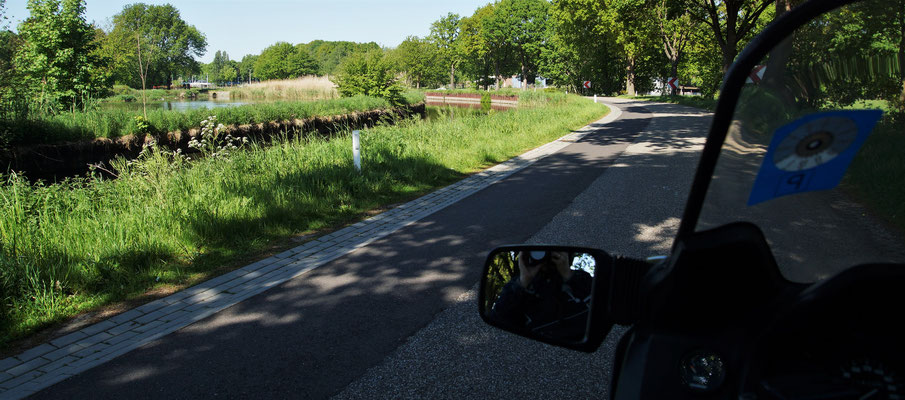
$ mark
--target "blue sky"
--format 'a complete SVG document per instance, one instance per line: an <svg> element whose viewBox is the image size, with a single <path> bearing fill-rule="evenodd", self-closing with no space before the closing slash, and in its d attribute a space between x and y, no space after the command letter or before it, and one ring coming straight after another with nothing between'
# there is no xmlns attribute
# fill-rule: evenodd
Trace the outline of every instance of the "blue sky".
<svg viewBox="0 0 905 400"><path fill-rule="evenodd" d="M400 0L378 1L352 0L292 1L288 0L259 0L251 1L225 0L155 1L142 1L148 4L172 4L179 9L184 20L205 34L208 42L207 53L200 60L204 62L212 61L215 50L225 50L232 59L240 59L246 54L257 54L266 47L278 41L285 41L295 44L319 39L364 42L374 41L383 46L395 47L409 35L426 36L429 32L430 24L450 12L465 16L471 15L473 11L493 0ZM87 0L86 19L103 27L125 6L139 1ZM7 0L6 14L11 17L11 29L27 16L26 0Z"/></svg>

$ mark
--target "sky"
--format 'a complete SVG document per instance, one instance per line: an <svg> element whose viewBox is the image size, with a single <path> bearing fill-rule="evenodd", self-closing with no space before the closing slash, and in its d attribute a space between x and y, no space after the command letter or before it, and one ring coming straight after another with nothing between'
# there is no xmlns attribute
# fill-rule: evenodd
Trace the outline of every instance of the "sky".
<svg viewBox="0 0 905 400"><path fill-rule="evenodd" d="M468 17L478 8L493 0L394 0L382 1L348 0L295 1L285 0L178 0L163 1L145 0L146 4L173 4L180 12L184 21L194 26L207 37L207 53L198 61L211 62L216 51L224 49L233 60L240 60L245 54L257 54L273 43L284 41L294 44L316 40L366 42L373 41L384 47L395 47L410 35L422 37L429 33L431 23L451 12ZM119 13L124 6L140 1L98 0L86 0L86 19L106 29L111 23L113 15ZM6 15L10 17L10 28L15 30L16 26L29 15L25 0L6 0Z"/></svg>

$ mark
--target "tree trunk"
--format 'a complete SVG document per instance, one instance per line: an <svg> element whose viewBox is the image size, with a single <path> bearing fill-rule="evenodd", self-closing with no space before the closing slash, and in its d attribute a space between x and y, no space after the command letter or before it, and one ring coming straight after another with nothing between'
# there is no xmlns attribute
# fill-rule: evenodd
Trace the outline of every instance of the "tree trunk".
<svg viewBox="0 0 905 400"><path fill-rule="evenodd" d="M792 44L794 34L785 39L771 51L767 61L763 79L761 85L767 88L778 90L782 84L782 78L785 74L786 64L792 51ZM775 11L774 21L792 8L792 0L776 0L775 3L776 13Z"/></svg>
<svg viewBox="0 0 905 400"><path fill-rule="evenodd" d="M678 56L673 59L670 59L670 77L676 78L678 75L678 65L680 60ZM674 96L678 94L678 89L677 87L675 88L671 88L671 94Z"/></svg>
<svg viewBox="0 0 905 400"><path fill-rule="evenodd" d="M455 81L454 74L455 68L454 64L451 64L450 69L450 89L455 89Z"/></svg>
<svg viewBox="0 0 905 400"><path fill-rule="evenodd" d="M527 90L527 67L524 63L521 68L521 72L522 76L521 75L522 81L521 90Z"/></svg>
<svg viewBox="0 0 905 400"><path fill-rule="evenodd" d="M146 79L147 71L143 67L141 55L140 34L138 33L136 34L137 40L138 60L139 68L139 72L142 83L142 93L143 115L145 120L147 120L146 103Z"/></svg>
<svg viewBox="0 0 905 400"><path fill-rule="evenodd" d="M900 45L898 50L899 72L902 83L902 91L899 97L899 111L905 112L905 1L900 1L899 3L898 18L900 26Z"/></svg>
<svg viewBox="0 0 905 400"><path fill-rule="evenodd" d="M627 61L628 61L627 71L626 78L626 91L629 96L636 96L634 81L635 77L634 73L635 61L634 57L630 56Z"/></svg>
<svg viewBox="0 0 905 400"><path fill-rule="evenodd" d="M727 13L726 20L726 40L722 47L722 59L723 63L722 72L724 76L728 71L737 55L737 50L738 40L736 28L737 28L736 24L738 16L738 10L737 9Z"/></svg>
<svg viewBox="0 0 905 400"><path fill-rule="evenodd" d="M500 61L498 60L493 60L493 70L496 75L495 74L496 82L496 89L500 91L500 81L501 81L503 77L500 73Z"/></svg>

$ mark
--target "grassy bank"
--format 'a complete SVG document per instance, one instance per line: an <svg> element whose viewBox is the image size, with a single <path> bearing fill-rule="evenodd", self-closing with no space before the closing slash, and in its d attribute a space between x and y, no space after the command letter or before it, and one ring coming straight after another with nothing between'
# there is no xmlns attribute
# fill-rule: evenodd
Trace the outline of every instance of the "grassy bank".
<svg viewBox="0 0 905 400"><path fill-rule="evenodd" d="M159 151L122 171L120 179L112 181L81 179L48 186L28 183L25 179L7 175L0 190L0 302L0 351L13 340L84 311L137 296L157 287L179 288L247 261L295 235L359 219L365 211L403 200L450 183L469 174L561 136L604 115L605 107L576 96L523 94L522 108L480 116L459 115L430 122L411 120L398 125L373 128L362 132L362 175L354 173L348 136L329 140L299 138L269 146L253 145L226 158L207 158L190 164Z"/></svg>
<svg viewBox="0 0 905 400"><path fill-rule="evenodd" d="M170 132L198 127L201 120L215 114L220 122L226 124L247 124L322 116L346 114L352 112L388 108L390 104L382 99L364 96L355 97L307 102L280 102L251 104L240 106L209 109L203 108L181 112L158 109L148 110L148 118L144 122L141 110L96 110L85 112L67 112L34 120L14 122L11 130L14 136L12 144L26 144L49 143L100 138L112 138L133 134Z"/></svg>

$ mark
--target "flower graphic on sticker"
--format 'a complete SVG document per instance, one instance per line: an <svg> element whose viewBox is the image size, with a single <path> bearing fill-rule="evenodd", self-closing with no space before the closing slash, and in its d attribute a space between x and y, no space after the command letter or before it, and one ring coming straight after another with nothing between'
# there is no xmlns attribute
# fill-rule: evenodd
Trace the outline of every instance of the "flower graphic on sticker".
<svg viewBox="0 0 905 400"><path fill-rule="evenodd" d="M813 168L831 161L851 146L858 137L859 128L853 119L837 116L826 116L803 124L785 137L778 145L773 154L773 162L778 169L786 171L800 171Z"/></svg>

